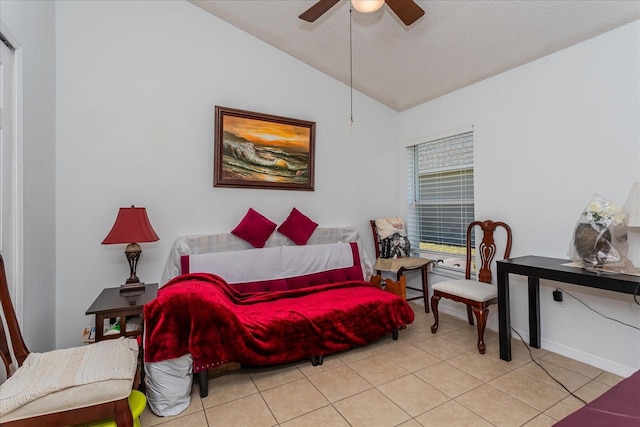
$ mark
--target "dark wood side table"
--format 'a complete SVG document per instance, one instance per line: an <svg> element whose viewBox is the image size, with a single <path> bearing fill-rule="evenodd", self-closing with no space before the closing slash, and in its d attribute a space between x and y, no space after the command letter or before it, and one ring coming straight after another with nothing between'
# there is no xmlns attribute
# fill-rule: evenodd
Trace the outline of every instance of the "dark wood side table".
<svg viewBox="0 0 640 427"><path fill-rule="evenodd" d="M86 311L86 315L95 314L95 343L105 339L112 339L122 337L120 336L131 337L142 336L144 331L143 310L144 305L157 297L158 283L144 284L144 290L122 292L120 287L104 289L98 297ZM137 375L133 385L139 384L139 390L145 392L144 373L144 363L143 346L139 345L138 370L139 376ZM119 320L121 329L119 333L105 335L105 319L114 319ZM140 325L140 329L131 330L127 330L127 318L135 317L139 317Z"/></svg>
<svg viewBox="0 0 640 427"><path fill-rule="evenodd" d="M98 297L86 311L86 315L95 314L95 341L98 342L105 339L117 338L121 336L130 337L134 337L143 334L143 324L142 318L144 305L154 299L157 295L158 287L158 283L144 284L144 291L120 292L120 287L104 289ZM118 319L120 323L121 330L119 334L104 335L104 320L113 318ZM133 317L140 316L140 329L126 331L126 323L127 317Z"/></svg>

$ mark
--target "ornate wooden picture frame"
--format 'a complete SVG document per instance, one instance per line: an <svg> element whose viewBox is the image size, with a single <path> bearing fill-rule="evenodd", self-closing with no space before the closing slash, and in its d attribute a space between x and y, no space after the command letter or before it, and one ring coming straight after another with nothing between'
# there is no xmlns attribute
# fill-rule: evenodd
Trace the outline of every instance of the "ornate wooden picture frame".
<svg viewBox="0 0 640 427"><path fill-rule="evenodd" d="M315 122L282 117L230 108L215 106L214 157L214 187L232 187L295 190L314 191Z"/></svg>

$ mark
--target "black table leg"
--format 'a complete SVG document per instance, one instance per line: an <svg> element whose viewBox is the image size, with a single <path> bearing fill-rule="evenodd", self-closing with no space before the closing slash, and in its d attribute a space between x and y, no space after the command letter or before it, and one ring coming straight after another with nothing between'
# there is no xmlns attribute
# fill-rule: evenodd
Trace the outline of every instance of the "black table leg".
<svg viewBox="0 0 640 427"><path fill-rule="evenodd" d="M499 262L497 265L498 308L499 324L499 336L500 358L506 361L511 361L511 338L510 315L509 290L509 279L508 274Z"/></svg>
<svg viewBox="0 0 640 427"><path fill-rule="evenodd" d="M529 313L529 323L530 345L535 348L540 348L540 309L539 286L539 279L534 277L528 277L528 291Z"/></svg>

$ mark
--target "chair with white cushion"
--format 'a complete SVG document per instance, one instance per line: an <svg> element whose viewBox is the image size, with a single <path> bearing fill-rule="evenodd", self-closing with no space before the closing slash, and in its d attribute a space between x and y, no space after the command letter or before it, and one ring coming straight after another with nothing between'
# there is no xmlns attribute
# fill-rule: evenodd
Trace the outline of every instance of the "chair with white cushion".
<svg viewBox="0 0 640 427"><path fill-rule="evenodd" d="M6 368L6 379L0 386L0 423L3 427L62 426L85 423L112 418L118 427L132 427L133 421L128 399L136 378L138 347L136 340L123 338L102 341L94 344L42 353L30 353L23 340L9 293L3 260L0 254L0 303L2 307L0 327L0 356Z"/></svg>
<svg viewBox="0 0 640 427"><path fill-rule="evenodd" d="M477 320L478 338L477 346L479 353L484 354L486 347L483 339L490 305L497 304L497 287L491 283L492 279L491 264L497 252L494 236L497 227L503 227L506 233L505 249L503 258L507 259L510 254L512 240L510 227L506 223L487 220L482 222L478 221L471 222L467 228L466 245L466 264L465 279L455 280L449 280L437 283L432 286L433 292L431 299L431 306L435 321L431 329L432 333L436 333L439 323L438 303L442 297L466 304L469 324L474 325L472 311ZM483 238L477 250L481 264L477 274L479 281L471 280L472 255L471 238L475 226L479 226L483 232Z"/></svg>

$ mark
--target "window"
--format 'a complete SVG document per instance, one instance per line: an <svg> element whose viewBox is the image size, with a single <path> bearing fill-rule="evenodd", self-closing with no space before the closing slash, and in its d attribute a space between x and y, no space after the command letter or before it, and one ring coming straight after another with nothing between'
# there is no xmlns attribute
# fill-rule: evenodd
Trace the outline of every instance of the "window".
<svg viewBox="0 0 640 427"><path fill-rule="evenodd" d="M408 230L412 247L424 251L441 253L435 257L445 259L451 256L466 254L466 231L468 224L474 220L473 131L463 133L414 145L407 148L408 210Z"/></svg>

